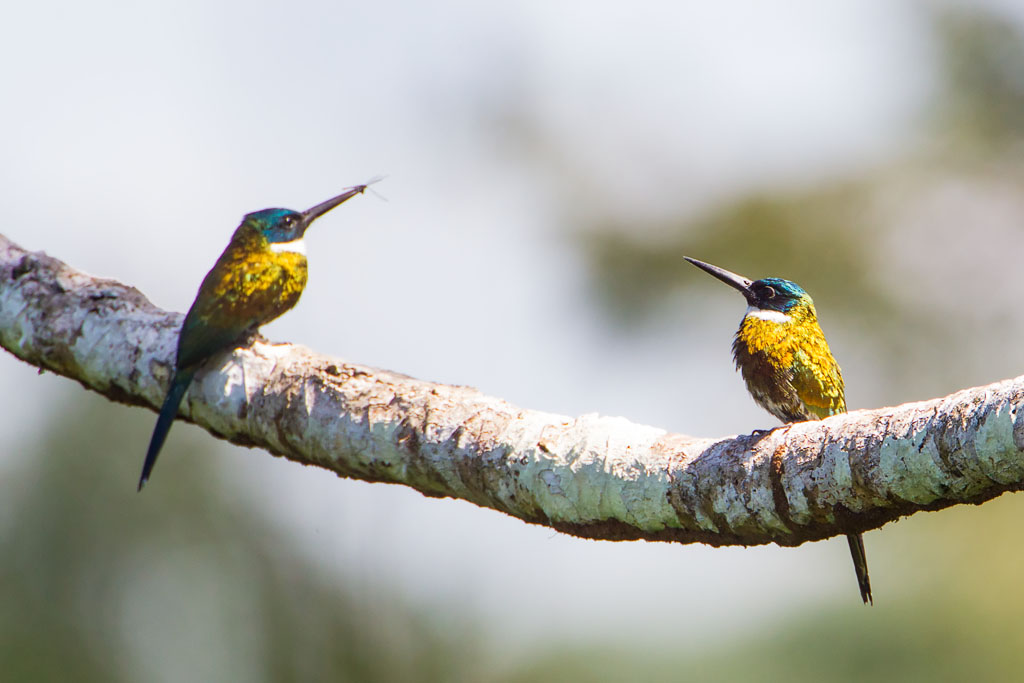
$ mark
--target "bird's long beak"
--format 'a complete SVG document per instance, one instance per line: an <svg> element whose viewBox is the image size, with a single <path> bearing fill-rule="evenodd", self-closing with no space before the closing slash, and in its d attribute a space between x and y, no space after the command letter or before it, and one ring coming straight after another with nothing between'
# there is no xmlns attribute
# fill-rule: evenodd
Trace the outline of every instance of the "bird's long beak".
<svg viewBox="0 0 1024 683"><path fill-rule="evenodd" d="M744 277L737 274L713 265L689 257L683 256L687 261L725 283L740 291L749 301L752 297L752 293L751 289L752 281Z"/></svg>
<svg viewBox="0 0 1024 683"><path fill-rule="evenodd" d="M346 201L356 195L364 192L368 184L353 186L345 192L339 195L321 203L301 213L304 222L307 226L319 217L323 215Z"/></svg>

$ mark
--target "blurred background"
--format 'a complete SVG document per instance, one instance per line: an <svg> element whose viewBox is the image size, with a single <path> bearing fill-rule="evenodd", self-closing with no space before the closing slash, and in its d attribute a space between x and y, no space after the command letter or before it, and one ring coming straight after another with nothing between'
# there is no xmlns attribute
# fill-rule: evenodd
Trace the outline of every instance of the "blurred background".
<svg viewBox="0 0 1024 683"><path fill-rule="evenodd" d="M721 436L775 425L748 397L730 359L730 341L745 306L737 294L681 261L685 253L753 277L786 276L808 289L845 375L850 408L890 406L1019 375L1024 367L1020 258L1024 251L1024 8L1019 2L894 2L887 0L686 3L410 2L113 2L16 4L6 9L0 52L0 188L5 214L1 231L25 248L46 251L85 271L134 285L160 307L183 312L244 212L272 206L303 209L377 174L389 175L376 189L317 223L308 236L311 281L298 308L263 330L269 338L435 381L468 384L526 407L573 415L595 411L698 436ZM792 549L597 542L570 538L458 501L429 499L401 487L350 481L218 441L191 425L176 425L150 486L139 496L134 487L155 413L114 404L4 354L0 367L0 662L11 681L353 680L491 681L1001 679L1024 667L1019 496L907 519L865 536L877 606L861 608L845 543L840 538Z"/></svg>

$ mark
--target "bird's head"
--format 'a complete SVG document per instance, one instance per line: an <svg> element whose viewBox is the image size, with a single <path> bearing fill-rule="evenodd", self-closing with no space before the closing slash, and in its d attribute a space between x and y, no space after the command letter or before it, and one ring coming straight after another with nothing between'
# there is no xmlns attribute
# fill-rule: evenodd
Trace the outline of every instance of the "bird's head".
<svg viewBox="0 0 1024 683"><path fill-rule="evenodd" d="M793 309L803 307L813 309L813 301L803 288L791 281L775 277L764 278L754 281L716 266L688 257L684 257L687 261L741 292L746 299L751 311L760 311L788 316Z"/></svg>
<svg viewBox="0 0 1024 683"><path fill-rule="evenodd" d="M271 244L276 244L292 242L302 239L309 223L304 221L301 213L293 210L277 208L270 208L247 214L244 220Z"/></svg>
<svg viewBox="0 0 1024 683"><path fill-rule="evenodd" d="M313 221L354 196L363 192L367 185L358 185L335 197L302 212L279 208L264 209L246 215L242 225L247 225L264 237L270 246L297 243L303 238L306 231Z"/></svg>
<svg viewBox="0 0 1024 683"><path fill-rule="evenodd" d="M745 294L749 305L759 310L772 311L787 313L796 306L805 306L811 303L810 296L797 284L791 281L779 278L770 277L757 280L751 283L749 288L750 294Z"/></svg>

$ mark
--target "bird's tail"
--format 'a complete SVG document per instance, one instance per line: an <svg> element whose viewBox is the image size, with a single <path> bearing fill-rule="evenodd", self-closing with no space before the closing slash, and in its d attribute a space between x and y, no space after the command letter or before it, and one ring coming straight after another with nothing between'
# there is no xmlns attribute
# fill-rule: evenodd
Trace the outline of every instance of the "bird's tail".
<svg viewBox="0 0 1024 683"><path fill-rule="evenodd" d="M861 596L864 604L873 604L865 550L862 534L848 534L847 538L855 570Z"/></svg>
<svg viewBox="0 0 1024 683"><path fill-rule="evenodd" d="M181 402L195 372L191 369L178 369L172 379L171 385L160 410L147 452L138 485L139 492L148 480L160 450L164 443L171 426L177 414Z"/></svg>

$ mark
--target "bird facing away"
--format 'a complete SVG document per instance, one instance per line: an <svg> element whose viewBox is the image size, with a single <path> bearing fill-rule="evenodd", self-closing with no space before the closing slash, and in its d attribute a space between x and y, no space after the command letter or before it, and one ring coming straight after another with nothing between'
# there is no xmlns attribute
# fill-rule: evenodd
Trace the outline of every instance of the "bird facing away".
<svg viewBox="0 0 1024 683"><path fill-rule="evenodd" d="M755 281L693 258L685 257L687 261L741 292L747 300L748 307L732 345L734 359L750 394L760 406L785 423L815 420L846 412L844 384L839 366L832 355L818 322L812 298L797 283L777 278L766 278ZM862 534L847 534L848 541L862 599L865 604L873 603Z"/></svg>
<svg viewBox="0 0 1024 683"><path fill-rule="evenodd" d="M307 263L303 240L305 232L314 220L366 189L366 185L358 185L335 197L302 212L276 208L266 209L246 215L218 260L203 280L196 297L184 320L178 341L175 369L149 444L138 486L140 491L149 478L157 457L194 375L210 357L225 349L230 348L255 333L258 327L275 319L296 305L307 282Z"/></svg>

